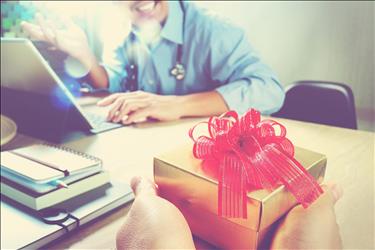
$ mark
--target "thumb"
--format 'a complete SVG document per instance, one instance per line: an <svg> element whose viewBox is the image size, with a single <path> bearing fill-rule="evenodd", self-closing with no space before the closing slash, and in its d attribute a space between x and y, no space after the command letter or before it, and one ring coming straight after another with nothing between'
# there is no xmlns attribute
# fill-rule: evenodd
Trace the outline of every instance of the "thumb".
<svg viewBox="0 0 375 250"><path fill-rule="evenodd" d="M338 184L334 182L329 182L322 184L322 187L324 191L324 192L321 197L319 197L312 205L311 203L311 207L318 207L326 205L334 206L338 200L340 200L343 195L343 191L342 187Z"/></svg>
<svg viewBox="0 0 375 250"><path fill-rule="evenodd" d="M329 196L333 203L334 205L343 195L343 191L342 187L338 184L334 182L331 181L324 184L322 184L322 187L327 194L325 195Z"/></svg>
<svg viewBox="0 0 375 250"><path fill-rule="evenodd" d="M134 177L133 177L131 181L131 186L136 197L140 195L156 195L157 193L156 189L156 185L150 180L146 178L138 176Z"/></svg>
<svg viewBox="0 0 375 250"><path fill-rule="evenodd" d="M317 215L321 214L322 209L324 209L328 208L328 210L333 210L336 203L342 197L343 193L341 186L334 182L327 182L323 184L321 184L321 186L324 191L324 193L307 208L306 209L304 208L300 205L298 205L291 210L291 212L298 212L309 216L310 217L313 215Z"/></svg>

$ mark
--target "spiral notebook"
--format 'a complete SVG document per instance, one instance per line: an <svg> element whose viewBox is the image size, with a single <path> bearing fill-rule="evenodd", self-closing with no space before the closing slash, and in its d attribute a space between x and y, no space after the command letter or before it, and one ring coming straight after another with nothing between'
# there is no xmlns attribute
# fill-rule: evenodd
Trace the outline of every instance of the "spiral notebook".
<svg viewBox="0 0 375 250"><path fill-rule="evenodd" d="M38 184L46 183L71 176L78 175L82 178L101 171L102 169L102 161L96 157L62 146L50 144L38 144L4 152L1 152L1 169L6 171Z"/></svg>

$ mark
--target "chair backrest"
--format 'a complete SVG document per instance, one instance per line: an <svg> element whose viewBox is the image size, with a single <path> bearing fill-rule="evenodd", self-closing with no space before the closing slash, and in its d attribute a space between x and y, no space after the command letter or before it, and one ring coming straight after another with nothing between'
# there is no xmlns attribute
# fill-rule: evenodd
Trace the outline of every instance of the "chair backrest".
<svg viewBox="0 0 375 250"><path fill-rule="evenodd" d="M346 128L357 129L357 125L355 109L354 98L351 88L345 84L332 82L318 81L299 81L289 85L286 89L286 97L283 106L280 111L272 115L272 116L298 120L342 127Z"/></svg>

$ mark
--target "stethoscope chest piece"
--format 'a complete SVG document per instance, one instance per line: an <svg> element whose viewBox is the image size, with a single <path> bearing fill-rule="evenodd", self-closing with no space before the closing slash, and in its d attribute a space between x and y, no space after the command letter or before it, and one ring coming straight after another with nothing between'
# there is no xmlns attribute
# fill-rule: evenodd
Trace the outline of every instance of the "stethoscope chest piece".
<svg viewBox="0 0 375 250"><path fill-rule="evenodd" d="M185 70L184 65L180 63L176 63L176 65L172 68L170 72L172 76L173 76L178 80L183 80L185 77Z"/></svg>

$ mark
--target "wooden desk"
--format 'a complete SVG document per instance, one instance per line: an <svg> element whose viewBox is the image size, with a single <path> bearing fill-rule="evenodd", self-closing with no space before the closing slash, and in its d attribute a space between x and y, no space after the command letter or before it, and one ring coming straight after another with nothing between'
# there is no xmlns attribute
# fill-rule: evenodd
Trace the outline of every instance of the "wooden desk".
<svg viewBox="0 0 375 250"><path fill-rule="evenodd" d="M326 154L328 158L326 180L336 180L344 189L344 196L335 206L345 248L355 249L364 248L374 248L374 160L374 133L338 128L327 126L281 119L274 119L279 121L287 127L288 131L287 135L295 145ZM104 160L105 168L110 171L112 176L129 182L132 176L141 175L152 178L153 174L152 160L154 155L185 143L190 140L187 134L190 127L200 120L194 119L188 119L177 122L145 124L122 128L78 140L65 145L100 157ZM115 247L115 234L123 222L123 218L129 209L130 205L98 221L53 245L53 248L106 249Z"/></svg>

